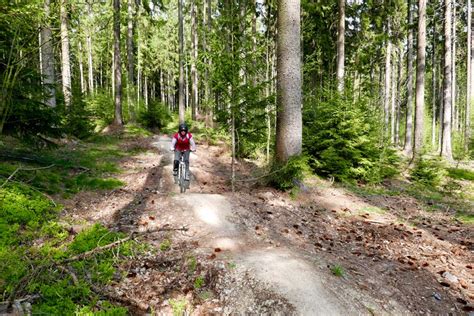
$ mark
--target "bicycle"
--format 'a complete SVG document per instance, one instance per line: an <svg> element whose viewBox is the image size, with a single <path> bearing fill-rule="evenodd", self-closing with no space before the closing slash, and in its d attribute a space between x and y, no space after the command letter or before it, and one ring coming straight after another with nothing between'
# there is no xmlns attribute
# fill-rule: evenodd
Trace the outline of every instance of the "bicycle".
<svg viewBox="0 0 474 316"><path fill-rule="evenodd" d="M178 173L175 177L174 175L175 181L175 183L179 185L180 189L180 193L185 193L187 188L189 188L189 184L190 180L186 180L185 178L186 172L186 164L184 160L184 155L185 154L181 153L179 161Z"/></svg>

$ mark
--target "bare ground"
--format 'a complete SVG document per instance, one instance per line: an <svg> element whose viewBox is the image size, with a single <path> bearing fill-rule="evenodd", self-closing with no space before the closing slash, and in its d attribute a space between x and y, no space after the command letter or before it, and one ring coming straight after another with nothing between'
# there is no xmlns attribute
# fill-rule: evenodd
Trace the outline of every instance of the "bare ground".
<svg viewBox="0 0 474 316"><path fill-rule="evenodd" d="M228 181L230 159L224 147L201 145L191 160L192 181L190 190L183 195L179 194L171 176L171 156L167 151L169 138L156 136L144 142L149 151L121 161L124 172L116 177L127 183L125 187L111 191L81 193L65 202L64 218L78 231L92 223L101 222L113 229L124 231L149 231L142 240L150 246L146 254L140 253L119 266L122 272L108 288L110 298L131 308L133 314L140 315L149 313L168 314L182 310L196 315L227 314L384 315L463 315L472 312L474 304L474 264L473 227L451 220L447 215L425 212L416 200L406 195L393 196L375 195L362 197L324 181L316 181L295 199L270 188L252 186L250 182L240 182L235 193L231 193ZM237 166L237 174L243 179L251 177L251 168L243 163ZM161 227L177 228L183 226L190 228L187 232L152 232ZM342 277L335 277L330 270L342 271Z"/></svg>

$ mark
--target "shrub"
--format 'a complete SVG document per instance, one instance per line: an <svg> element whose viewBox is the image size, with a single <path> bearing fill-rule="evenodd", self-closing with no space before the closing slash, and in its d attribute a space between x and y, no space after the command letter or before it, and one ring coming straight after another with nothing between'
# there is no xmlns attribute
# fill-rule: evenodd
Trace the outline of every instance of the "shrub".
<svg viewBox="0 0 474 316"><path fill-rule="evenodd" d="M362 100L356 103L352 100L336 96L329 97L325 102L311 102L307 105L304 115L303 141L304 149L313 159L312 168L319 173L328 176L332 176L342 181L360 180L371 183L377 183L385 178L396 174L399 160L394 150L386 149L386 145L380 141L381 129L373 110L368 106L366 101Z"/></svg>
<svg viewBox="0 0 474 316"><path fill-rule="evenodd" d="M444 163L440 158L437 157L435 158L426 159L422 158L418 158L415 162L415 167L411 170L410 175L412 180L421 184L433 187L436 187L441 184L441 182L447 174Z"/></svg>
<svg viewBox="0 0 474 316"><path fill-rule="evenodd" d="M138 122L142 125L148 128L161 128L165 126L170 119L171 121L171 115L166 107L160 103L151 103L148 108L149 109L141 110L138 114Z"/></svg>
<svg viewBox="0 0 474 316"><path fill-rule="evenodd" d="M273 171L270 174L268 179L270 184L275 187L282 190L288 190L298 185L299 182L303 180L305 174L310 173L310 167L308 162L309 160L307 156L302 155L291 157L286 164L275 163L272 168Z"/></svg>

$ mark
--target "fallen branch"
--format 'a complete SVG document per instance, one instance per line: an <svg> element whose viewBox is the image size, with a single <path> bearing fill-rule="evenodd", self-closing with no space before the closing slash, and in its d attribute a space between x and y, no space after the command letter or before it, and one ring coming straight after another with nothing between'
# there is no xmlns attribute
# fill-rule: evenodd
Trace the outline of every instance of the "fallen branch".
<svg viewBox="0 0 474 316"><path fill-rule="evenodd" d="M45 167L33 168L25 168L21 167L21 166L16 169L6 180L0 187L1 188L7 184L14 176L17 172L21 170L26 171L33 171L46 169L51 168L54 166L55 166L55 164L51 164L51 165Z"/></svg>
<svg viewBox="0 0 474 316"><path fill-rule="evenodd" d="M189 229L186 227L176 228L168 227L164 227L155 230L149 231L137 232L133 232L128 236L122 239L120 239L114 242L104 246L98 247L70 258L65 259L60 262L62 264L84 259L93 255L113 248L123 243L133 239L138 236L155 232L164 231L186 231Z"/></svg>
<svg viewBox="0 0 474 316"><path fill-rule="evenodd" d="M80 254L73 257L62 260L60 263L67 263L79 260L84 259L94 254L99 253L104 251L115 247L123 243L132 239L133 234L125 238L121 239L120 239L110 244L100 247L95 248L91 250Z"/></svg>

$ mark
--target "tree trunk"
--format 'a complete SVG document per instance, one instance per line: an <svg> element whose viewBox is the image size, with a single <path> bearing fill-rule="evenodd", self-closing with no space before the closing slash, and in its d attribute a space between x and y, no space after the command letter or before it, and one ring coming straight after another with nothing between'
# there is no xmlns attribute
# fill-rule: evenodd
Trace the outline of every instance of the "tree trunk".
<svg viewBox="0 0 474 316"><path fill-rule="evenodd" d="M277 28L278 32L277 47L277 116L276 159L281 163L287 162L290 157L301 153L302 147L302 124L301 101L301 83L300 16L300 0L278 0L278 9Z"/></svg>
<svg viewBox="0 0 474 316"><path fill-rule="evenodd" d="M191 6L191 13L192 25L191 29L192 53L191 74L192 88L191 100L192 105L192 116L193 120L196 120L196 116L198 113L198 75L196 67L196 64L198 60L198 43L197 20L197 11L196 0L192 0Z"/></svg>
<svg viewBox="0 0 474 316"><path fill-rule="evenodd" d="M70 109L72 96L71 91L71 77L70 58L69 47L68 24L68 19L67 0L61 0L60 11L60 15L61 27L60 25L61 33L61 47L62 55L61 53L62 65L62 83L65 105L67 109Z"/></svg>
<svg viewBox="0 0 474 316"><path fill-rule="evenodd" d="M387 137L389 133L389 122L390 102L390 98L391 76L391 63L392 47L392 43L390 38L391 30L391 24L388 20L387 27L387 34L389 34L389 38L387 40L386 52L385 67L385 74L384 97L384 137Z"/></svg>
<svg viewBox="0 0 474 316"><path fill-rule="evenodd" d="M133 88L134 84L134 54L133 31L133 0L128 0L127 3L127 64L127 72L128 76L126 94L127 92L127 109L129 114L132 121L136 119L135 118L134 112L132 101L132 97L134 90Z"/></svg>
<svg viewBox="0 0 474 316"><path fill-rule="evenodd" d="M184 41L183 34L183 7L182 0L178 0L178 18L179 30L178 34L179 38L179 84L178 90L179 96L179 124L184 123L185 119L185 114L184 93L184 70L183 66L184 60L184 49L183 45Z"/></svg>
<svg viewBox="0 0 474 316"><path fill-rule="evenodd" d="M395 131L395 145L399 146L400 142L400 127L401 107L401 99L402 101L401 95L402 73L403 69L402 64L403 66L403 52L402 47L403 46L399 45L398 50L398 74L396 100L396 110Z"/></svg>
<svg viewBox="0 0 474 316"><path fill-rule="evenodd" d="M397 62L396 58L398 57L396 52L394 48L394 55L392 67L392 75L391 94L391 98L390 119L390 127L391 143L395 145L395 135L396 127L395 129L396 119L396 91L397 75L396 66Z"/></svg>
<svg viewBox="0 0 474 316"><path fill-rule="evenodd" d="M411 156L413 148L413 31L412 27L411 27L413 23L412 0L408 0L408 23L409 27L408 31L407 48L407 106L406 125L405 140L404 151L407 156Z"/></svg>
<svg viewBox="0 0 474 316"><path fill-rule="evenodd" d="M339 0L339 19L338 26L337 49L337 71L336 69L337 77L337 89L339 93L342 93L344 89L344 62L345 52L344 54L345 46L344 42L345 38L345 0Z"/></svg>
<svg viewBox="0 0 474 316"><path fill-rule="evenodd" d="M51 32L49 17L50 19L50 0L45 0L44 3L45 18L46 20L45 25L41 31L41 65L43 77L43 81L45 98L45 102L48 106L52 107L56 107L56 98L54 62L54 55L52 41L52 30Z"/></svg>
<svg viewBox="0 0 474 316"><path fill-rule="evenodd" d="M123 125L122 112L122 93L121 70L121 66L120 43L120 0L113 0L114 14L114 52L113 67L114 71L115 93L115 108L114 125Z"/></svg>
<svg viewBox="0 0 474 316"><path fill-rule="evenodd" d="M84 78L83 59L83 54L82 43L80 39L79 40L78 46L79 50L78 56L79 62L80 81L81 89L81 93L84 94L86 93L86 87Z"/></svg>
<svg viewBox="0 0 474 316"><path fill-rule="evenodd" d="M451 60L452 64L451 68L452 74L452 80L451 85L452 93L451 91L452 101L452 130L458 130L457 120L458 116L458 107L456 101L456 39L457 41L456 34L456 2L457 1L453 0L452 7L453 5L452 14L452 56Z"/></svg>
<svg viewBox="0 0 474 316"><path fill-rule="evenodd" d="M92 32L90 24L89 26L88 24L89 28L87 31L86 40L87 51L88 57L88 79L89 93L93 94L94 90L94 86L93 67L92 44ZM92 19L92 8L91 1L93 0L89 0L88 2L87 0L87 6L89 23L91 23Z"/></svg>
<svg viewBox="0 0 474 316"><path fill-rule="evenodd" d="M467 0L467 63L467 83L466 106L465 114L464 137L464 147L467 152L469 147L470 137L470 111L471 105L473 98L472 94L473 92L472 86L473 78L473 68L474 63L472 51L473 44L472 37L472 5L471 0Z"/></svg>
<svg viewBox="0 0 474 316"><path fill-rule="evenodd" d="M421 154L424 138L423 128L424 120L424 84L425 74L426 40L426 0L419 0L418 9L418 30L417 53L416 89L415 110L415 126L414 135L415 133L414 142L413 157Z"/></svg>
<svg viewBox="0 0 474 316"><path fill-rule="evenodd" d="M432 52L432 137L431 135L432 141L432 146L434 150L436 147L436 113L437 93L437 85L436 81L437 77L436 48L436 38L438 35L436 31L436 22L434 19L433 24Z"/></svg>
<svg viewBox="0 0 474 316"><path fill-rule="evenodd" d="M449 161L453 161L451 145L451 137L452 93L452 68L451 70L452 64L451 57L452 50L451 46L452 42L451 35L452 30L451 19L451 10L452 4L451 0L445 0L445 21L444 25L445 41L445 52L444 75L444 96L443 94L444 102L443 127L441 149L441 156Z"/></svg>

